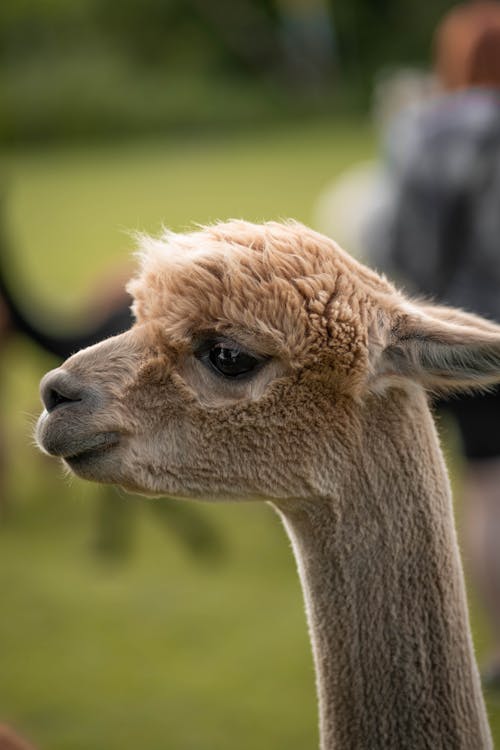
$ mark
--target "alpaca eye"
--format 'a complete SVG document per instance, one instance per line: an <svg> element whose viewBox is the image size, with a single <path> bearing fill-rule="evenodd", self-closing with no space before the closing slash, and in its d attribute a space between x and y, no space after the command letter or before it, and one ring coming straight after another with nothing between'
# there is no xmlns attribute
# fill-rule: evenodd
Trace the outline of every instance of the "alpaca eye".
<svg viewBox="0 0 500 750"><path fill-rule="evenodd" d="M244 375L255 369L262 361L236 347L222 343L218 343L211 347L208 353L208 360L213 368L219 373L226 377L233 378Z"/></svg>

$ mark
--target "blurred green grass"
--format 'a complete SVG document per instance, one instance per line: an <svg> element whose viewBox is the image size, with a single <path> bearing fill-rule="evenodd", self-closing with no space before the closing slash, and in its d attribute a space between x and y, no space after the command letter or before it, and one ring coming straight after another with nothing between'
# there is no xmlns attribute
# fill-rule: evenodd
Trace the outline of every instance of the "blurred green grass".
<svg viewBox="0 0 500 750"><path fill-rule="evenodd" d="M227 544L226 556L218 561L194 559L146 510L147 500L123 496L124 507L135 514L134 554L123 565L106 564L93 554L98 498L97 488L64 477L55 464L40 457L30 443L31 415L37 415L37 381L51 361L22 342L13 343L3 359L1 406L8 437L10 515L0 527L0 670L0 717L21 726L43 750L125 750L140 747L185 750L262 750L296 750L317 746L314 678L299 586L289 545L277 519L268 508L252 504L200 506L198 512L218 526ZM289 216L311 223L313 204L322 186L347 166L374 153L373 136L365 123L323 120L281 129L265 129L216 138L170 138L3 153L3 176L8 199L8 236L16 249L15 264L44 304L54 306L65 320L92 291L96 277L127 262L133 245L128 230L159 231L162 223L176 229L221 218L240 217L258 221ZM488 635L475 607L474 624L479 657L484 658ZM500 703L492 697L489 706L500 739Z"/></svg>
<svg viewBox="0 0 500 750"><path fill-rule="evenodd" d="M61 304L71 307L75 294L85 292L104 265L127 258L134 246L126 232L136 230L159 231L162 223L174 229L183 229L192 225L231 217L242 217L257 221L274 218L292 217L310 222L314 202L320 189L333 175L370 153L372 142L369 128L355 121L335 125L329 120L216 137L155 138L138 142L67 147L56 149L12 151L3 155L3 175L8 192L12 237L20 254L25 258L25 268L42 293L50 294Z"/></svg>

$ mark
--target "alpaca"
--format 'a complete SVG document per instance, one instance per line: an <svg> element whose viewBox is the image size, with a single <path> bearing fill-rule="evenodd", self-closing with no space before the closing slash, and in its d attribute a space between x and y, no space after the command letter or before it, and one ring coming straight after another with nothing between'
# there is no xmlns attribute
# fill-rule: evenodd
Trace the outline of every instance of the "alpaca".
<svg viewBox="0 0 500 750"><path fill-rule="evenodd" d="M117 484L132 492L183 498L269 500L280 515L292 542L303 589L317 678L322 750L421 750L425 749L482 750L493 748L471 641L462 572L453 521L449 482L426 396L428 390L446 392L500 382L500 327L461 311L406 299L389 281L355 261L331 240L295 222L256 224L231 220L187 234L166 233L160 240L143 238L141 271L129 284L136 323L131 330L77 353L41 381L41 394L45 408L37 426L37 441L44 452L61 458L74 474L93 481Z"/></svg>

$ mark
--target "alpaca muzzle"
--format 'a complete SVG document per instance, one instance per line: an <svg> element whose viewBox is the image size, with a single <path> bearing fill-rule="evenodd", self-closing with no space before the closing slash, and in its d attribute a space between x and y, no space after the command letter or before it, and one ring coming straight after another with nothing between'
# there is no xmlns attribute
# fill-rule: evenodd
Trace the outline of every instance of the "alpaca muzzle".
<svg viewBox="0 0 500 750"><path fill-rule="evenodd" d="M36 429L36 440L42 450L50 455L63 458L68 461L84 456L88 458L117 445L119 438L118 432L100 428L98 415L105 399L96 387L83 384L72 374L61 367L46 374L41 382L40 391L45 410L40 417Z"/></svg>

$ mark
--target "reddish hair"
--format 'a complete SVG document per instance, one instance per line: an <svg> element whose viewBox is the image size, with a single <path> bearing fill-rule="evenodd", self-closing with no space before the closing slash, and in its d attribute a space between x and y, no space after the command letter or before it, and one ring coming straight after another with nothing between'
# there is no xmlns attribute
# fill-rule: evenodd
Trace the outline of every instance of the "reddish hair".
<svg viewBox="0 0 500 750"><path fill-rule="evenodd" d="M493 0L477 0L454 7L445 17L438 28L435 39L436 65L437 73L444 87L451 90L476 86L500 88L500 3Z"/></svg>

